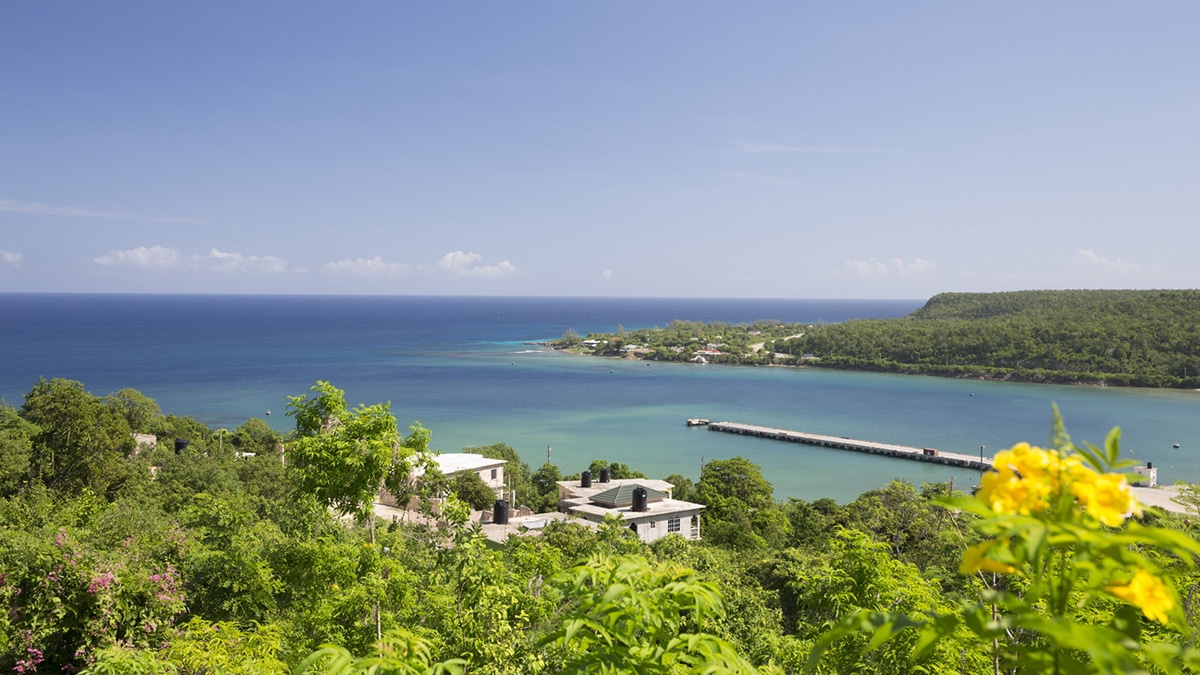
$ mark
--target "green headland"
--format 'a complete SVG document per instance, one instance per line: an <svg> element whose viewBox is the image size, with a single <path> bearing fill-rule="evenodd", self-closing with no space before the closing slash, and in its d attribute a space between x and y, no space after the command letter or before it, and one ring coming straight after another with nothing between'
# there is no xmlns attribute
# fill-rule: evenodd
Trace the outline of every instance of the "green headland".
<svg viewBox="0 0 1200 675"><path fill-rule="evenodd" d="M1146 387L1200 388L1200 290L1058 290L991 293L942 293L929 300L921 309L901 318L877 320L856 320L835 324L799 324L768 320L739 325L675 320L667 326L580 336L571 331L550 345L582 354L664 361L752 365L803 366L1017 381Z"/></svg>

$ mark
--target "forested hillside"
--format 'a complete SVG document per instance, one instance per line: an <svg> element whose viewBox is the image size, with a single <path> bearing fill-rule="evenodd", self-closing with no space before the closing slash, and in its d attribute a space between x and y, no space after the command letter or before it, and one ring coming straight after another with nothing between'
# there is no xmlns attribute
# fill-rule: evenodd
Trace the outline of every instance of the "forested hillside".
<svg viewBox="0 0 1200 675"><path fill-rule="evenodd" d="M901 319L853 322L816 327L797 340L796 347L821 359L821 365L949 375L980 376L1031 381L1068 382L1159 387L1200 387L1200 291L1080 291L1033 291L979 294L957 293L934 296L924 307Z"/></svg>
<svg viewBox="0 0 1200 675"><path fill-rule="evenodd" d="M738 326L677 321L664 328L643 329L611 335L587 335L588 340L564 338L557 344L587 353L658 360L749 364L797 365L1023 381L1153 387L1200 388L1200 290L1139 291L1072 290L940 294L907 317L879 320L857 320L827 325L783 324L773 320Z"/></svg>
<svg viewBox="0 0 1200 675"><path fill-rule="evenodd" d="M0 407L0 669L20 673L537 673L970 672L1173 672L1200 666L1194 598L1199 588L1197 522L1147 513L1139 524L1125 521L1137 508L1118 469L1115 434L1102 450L1075 449L1061 432L1056 450L1014 446L974 498L950 492L949 486L890 483L847 504L777 499L756 465L740 457L706 462L697 481L672 474L676 497L705 504L702 543L672 535L646 546L618 519L593 530L568 521L492 546L465 517L469 485L450 481L412 482L410 469L424 462L432 435L418 424L402 435L387 404L348 406L337 388L322 381L288 406L297 428L284 437L254 418L232 430L209 428L192 418L161 414L155 402L131 389L96 397L76 381L42 380L18 408ZM549 510L559 469L548 464L532 472L513 448L501 443L473 450L505 459L519 503ZM380 484L424 498L445 497L441 519L424 524L375 518L371 497ZM633 478L637 469L599 460L591 464ZM135 445L133 433L155 436L156 448Z"/></svg>

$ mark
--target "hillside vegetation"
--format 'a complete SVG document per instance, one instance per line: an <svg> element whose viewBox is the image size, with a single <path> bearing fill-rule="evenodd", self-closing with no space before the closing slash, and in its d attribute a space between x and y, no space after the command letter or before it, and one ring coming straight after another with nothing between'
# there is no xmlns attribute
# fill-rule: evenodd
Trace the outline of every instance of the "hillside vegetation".
<svg viewBox="0 0 1200 675"><path fill-rule="evenodd" d="M675 322L666 329L654 328L610 336L587 336L600 343L590 353L667 360L694 360L703 348L721 353L702 355L706 361L722 363L796 365L1026 381L1152 387L1200 388L1200 290L1128 291L1072 290L992 293L948 293L937 295L912 314L896 319L850 321L826 326L767 322L739 326Z"/></svg>
<svg viewBox="0 0 1200 675"><path fill-rule="evenodd" d="M0 669L18 673L140 674L543 675L758 675L792 673L1171 673L1200 671L1200 619L1194 598L1200 590L1200 521L1147 512L1139 523L1126 523L1138 508L1120 471L1117 432L1100 448L1075 448L1056 421L1057 446L1047 450L1020 444L996 456L1000 471L983 475L977 499L940 484L889 483L843 506L827 499L778 501L759 467L743 457L705 461L697 481L671 474L675 498L703 504L702 542L672 534L647 545L618 517L593 528L562 520L495 544L468 517L468 486L428 472L430 431L415 423L404 437L387 403L349 407L341 390L323 381L288 403L296 429L284 437L256 418L232 430L210 428L193 418L162 414L156 402L131 388L96 397L77 381L40 380L16 409L0 403ZM514 448L501 443L470 450L504 458L515 505L552 509L560 470L549 463L532 473ZM418 497L426 516L435 497L441 504L438 518L376 518L373 497L380 484ZM598 460L590 468L608 467L615 476L640 477L633 468ZM414 483L409 470L423 462L428 470ZM1189 489L1187 503L1200 505L1200 491Z"/></svg>

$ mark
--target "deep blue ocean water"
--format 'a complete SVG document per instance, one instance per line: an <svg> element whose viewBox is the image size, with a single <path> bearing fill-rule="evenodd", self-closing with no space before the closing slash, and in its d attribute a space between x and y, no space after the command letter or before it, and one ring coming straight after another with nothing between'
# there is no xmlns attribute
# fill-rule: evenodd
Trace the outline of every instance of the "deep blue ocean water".
<svg viewBox="0 0 1200 675"><path fill-rule="evenodd" d="M588 358L541 350L525 343L559 337L567 330L605 332L666 324L675 319L744 323L764 319L811 323L901 316L919 307L923 301L267 296L76 295L0 294L0 396L16 406L40 376L80 380L96 395L132 386L158 401L164 412L191 415L214 427L231 427L271 409L270 424L283 432L291 428L284 412L288 395L302 394L319 378L346 390L349 404L389 401L402 425L418 420L433 431L433 447L446 451L503 441L513 446L535 468L550 456L565 472L579 471L595 458L624 462L657 478L676 472L697 478L701 460L742 455L763 466L779 497L851 499L896 477L917 483L955 478L960 486L977 482L977 474L922 464L721 434L683 426L687 417L703 417L972 453L984 445L988 454L1020 440L1045 442L1055 401L1075 439L1100 443L1111 426L1122 426L1125 455L1156 462L1162 481L1200 481L1200 394L1195 392L1021 384L805 369L704 366Z"/></svg>

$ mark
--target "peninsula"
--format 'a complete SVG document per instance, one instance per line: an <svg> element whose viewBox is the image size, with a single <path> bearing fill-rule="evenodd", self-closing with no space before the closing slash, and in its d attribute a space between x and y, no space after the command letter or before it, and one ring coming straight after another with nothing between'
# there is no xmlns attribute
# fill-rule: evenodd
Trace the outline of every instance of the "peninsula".
<svg viewBox="0 0 1200 675"><path fill-rule="evenodd" d="M580 337L572 330L549 346L588 355L667 361L745 365L802 366L1033 382L1175 388L1200 388L1200 290L1066 290L939 294L910 315L894 319L849 321L837 324L798 324L767 320L749 324L707 323L676 320L665 326Z"/></svg>

